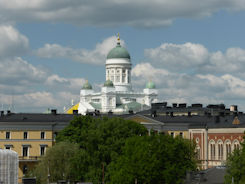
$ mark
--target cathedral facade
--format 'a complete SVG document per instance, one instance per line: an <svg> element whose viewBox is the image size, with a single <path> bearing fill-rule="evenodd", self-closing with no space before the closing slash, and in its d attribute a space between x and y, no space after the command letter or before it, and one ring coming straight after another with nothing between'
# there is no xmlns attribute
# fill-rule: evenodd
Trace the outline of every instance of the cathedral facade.
<svg viewBox="0 0 245 184"><path fill-rule="evenodd" d="M77 109L79 114L85 114L98 111L102 113L106 113L110 112L118 114L122 114L130 112L136 112L148 109L151 107L151 103L157 102L157 96L158 92L156 88L154 83L151 81L148 82L142 92L137 92L133 90L131 82L131 73L132 65L130 55L128 51L120 45L120 39L118 36L117 46L110 50L110 51L107 55L105 67L106 71L105 83L99 92L94 91L91 84L87 81L83 86L80 92L80 101L77 105Z"/></svg>

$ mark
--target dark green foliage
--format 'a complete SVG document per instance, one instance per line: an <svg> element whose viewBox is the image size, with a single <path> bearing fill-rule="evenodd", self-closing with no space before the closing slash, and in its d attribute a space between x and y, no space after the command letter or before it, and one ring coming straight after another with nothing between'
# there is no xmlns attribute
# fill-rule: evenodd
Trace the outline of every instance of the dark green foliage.
<svg viewBox="0 0 245 184"><path fill-rule="evenodd" d="M232 177L233 179L234 184L244 184L245 182L245 150L244 143L242 143L242 149L235 149L232 154L228 157L226 165L227 168L226 173L225 179L225 183L229 184L232 183Z"/></svg>
<svg viewBox="0 0 245 184"><path fill-rule="evenodd" d="M186 170L196 170L196 163L194 159L194 146L190 144L190 141L179 138L174 139L170 136L158 135L154 135L152 136L146 136L129 138L126 142L122 155L114 162L110 166L108 176L110 179L109 183L126 184L136 183L141 184L152 184L158 184L167 183L165 184L181 183L185 176Z"/></svg>
<svg viewBox="0 0 245 184"><path fill-rule="evenodd" d="M65 142L62 142L57 144L51 148L47 150L46 154L38 164L34 171L33 170L30 174L31 177L33 175L37 177L37 183L39 183L46 184L48 180L48 174L50 174L50 179L49 177L50 182L54 182L58 180L77 180L74 170L76 170L76 165L74 162L75 156L79 154L79 147L77 144Z"/></svg>
<svg viewBox="0 0 245 184"><path fill-rule="evenodd" d="M56 180L65 179L72 181L89 181L95 184L103 182L105 183L120 184L135 183L136 179L138 184L142 183L146 184L155 183L153 184L167 183L171 184L176 183L180 183L185 175L186 170L194 170L196 167L194 158L194 146L187 140L178 137L174 139L168 136L153 134L151 136L147 135L148 132L144 126L134 122L125 120L118 118L95 118L88 116L78 116L63 130L58 135L56 139L58 144L49 150L44 158L38 166L34 174L37 176L43 176L44 184L47 179L47 167L49 164L52 181ZM58 149L56 147L67 143L68 148ZM51 159L54 164L51 166Z"/></svg>
<svg viewBox="0 0 245 184"><path fill-rule="evenodd" d="M121 150L125 143L126 139L133 136L146 135L147 131L144 126L131 121L124 120L119 118L108 118L98 119L88 116L80 116L82 117L77 117L62 131L58 134L57 138L57 142L64 141L68 141L79 144L81 150L83 150L83 159L78 158L77 162L81 166L87 166L78 170L77 173L80 177L81 180L90 181L97 183L102 180L102 166L104 166L105 173L107 169L107 166L121 154Z"/></svg>

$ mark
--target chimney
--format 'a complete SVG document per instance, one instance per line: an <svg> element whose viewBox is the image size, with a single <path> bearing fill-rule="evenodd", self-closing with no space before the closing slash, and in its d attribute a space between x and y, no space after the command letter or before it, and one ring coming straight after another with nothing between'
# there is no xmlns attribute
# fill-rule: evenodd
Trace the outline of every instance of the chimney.
<svg viewBox="0 0 245 184"><path fill-rule="evenodd" d="M173 103L172 105L175 109L177 107L177 103Z"/></svg>
<svg viewBox="0 0 245 184"><path fill-rule="evenodd" d="M57 114L57 110L55 109L51 109L51 113L52 115L56 115Z"/></svg>
<svg viewBox="0 0 245 184"><path fill-rule="evenodd" d="M238 110L238 109L237 105L231 105L230 107L230 111L233 112L237 112Z"/></svg>

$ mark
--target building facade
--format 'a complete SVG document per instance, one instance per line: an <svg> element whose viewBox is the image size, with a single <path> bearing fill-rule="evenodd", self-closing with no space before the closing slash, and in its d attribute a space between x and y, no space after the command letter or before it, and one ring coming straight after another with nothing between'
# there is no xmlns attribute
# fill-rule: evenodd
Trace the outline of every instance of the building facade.
<svg viewBox="0 0 245 184"><path fill-rule="evenodd" d="M46 150L54 145L56 136L59 131L69 124L69 121L73 119L74 115L60 114L56 114L54 110L52 114L16 114L8 112L7 114L1 113L0 120L0 149L8 149L17 152L19 157L18 182L21 183L22 179L29 170L33 168L38 162L41 157L45 154Z"/></svg>

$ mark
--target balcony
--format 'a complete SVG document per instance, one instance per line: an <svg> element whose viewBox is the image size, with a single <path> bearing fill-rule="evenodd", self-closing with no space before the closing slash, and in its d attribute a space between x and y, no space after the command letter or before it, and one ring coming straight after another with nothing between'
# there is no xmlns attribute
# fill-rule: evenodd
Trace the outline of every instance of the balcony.
<svg viewBox="0 0 245 184"><path fill-rule="evenodd" d="M19 156L19 162L35 162L40 160L41 156Z"/></svg>

